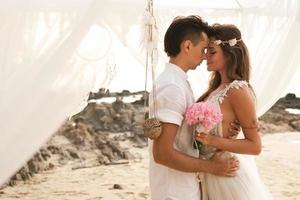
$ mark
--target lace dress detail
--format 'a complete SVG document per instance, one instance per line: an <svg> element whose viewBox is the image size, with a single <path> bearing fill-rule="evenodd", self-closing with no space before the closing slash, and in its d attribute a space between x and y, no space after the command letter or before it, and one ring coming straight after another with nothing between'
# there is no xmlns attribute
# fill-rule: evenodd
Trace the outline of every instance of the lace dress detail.
<svg viewBox="0 0 300 200"><path fill-rule="evenodd" d="M206 101L212 102L220 104L222 104L223 101L226 96L228 91L233 88L238 89L249 86L248 82L241 80L234 80L234 81L224 87L220 89L218 89L209 96Z"/></svg>
<svg viewBox="0 0 300 200"><path fill-rule="evenodd" d="M221 177L206 173L203 174L203 181L205 185L207 195L209 200L268 200L272 199L272 198L262 181L257 170L255 162L252 156L248 155L234 154L240 161L240 168L238 172L236 177ZM221 111L220 106L226 97L229 90L234 88L237 89L245 88L245 89L250 87L247 81L235 80L229 84L222 87L216 90L208 97L206 101L215 104L217 108ZM217 149L210 146L202 145L199 152L202 159L210 159L214 154ZM222 127L222 123L217 124L209 133L223 138ZM223 156L227 158L234 153L226 152ZM252 96L255 100L255 96L253 92Z"/></svg>
<svg viewBox="0 0 300 200"><path fill-rule="evenodd" d="M234 88L239 89L239 88L248 87L248 82L244 81L236 80L232 82L224 87L218 89L213 92L206 100L206 102L209 102L215 105L217 109L221 112L221 110L220 106L227 95L227 93L230 89ZM201 145L199 148L199 153L201 158L206 160L211 158L217 150L215 147L205 145ZM222 123L218 123L210 132L210 134L221 137L223 137L222 127Z"/></svg>

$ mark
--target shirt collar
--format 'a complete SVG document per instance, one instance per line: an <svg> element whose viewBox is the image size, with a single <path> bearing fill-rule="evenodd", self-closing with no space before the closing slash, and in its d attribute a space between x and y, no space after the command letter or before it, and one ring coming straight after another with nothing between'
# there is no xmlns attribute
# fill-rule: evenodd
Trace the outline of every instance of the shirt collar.
<svg viewBox="0 0 300 200"><path fill-rule="evenodd" d="M172 63L166 63L166 67L167 67L173 71L177 74L182 78L187 80L188 79L188 75L178 66Z"/></svg>

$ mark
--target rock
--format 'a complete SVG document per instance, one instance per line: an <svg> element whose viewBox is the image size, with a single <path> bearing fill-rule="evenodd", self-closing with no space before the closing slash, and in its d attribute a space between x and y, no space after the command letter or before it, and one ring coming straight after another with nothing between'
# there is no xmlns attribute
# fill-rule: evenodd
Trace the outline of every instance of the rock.
<svg viewBox="0 0 300 200"><path fill-rule="evenodd" d="M111 107L107 107L107 108L109 112L110 117L113 119L116 117L117 112Z"/></svg>
<svg viewBox="0 0 300 200"><path fill-rule="evenodd" d="M53 154L60 154L61 150L62 149L56 146L50 145L48 147L47 145L47 150L48 150Z"/></svg>
<svg viewBox="0 0 300 200"><path fill-rule="evenodd" d="M284 124L280 125L276 124L266 123L267 124L263 124L261 128L260 128L262 133L269 133L280 132L284 132L289 131L287 132L293 131L293 128L288 125L289 124Z"/></svg>
<svg viewBox="0 0 300 200"><path fill-rule="evenodd" d="M49 170L54 169L55 165L51 163L49 163L47 170Z"/></svg>
<svg viewBox="0 0 300 200"><path fill-rule="evenodd" d="M31 176L32 178L34 173L29 170L28 163L26 163L28 164L21 168L22 169L18 172L21 174L23 180L27 180L30 179Z"/></svg>
<svg viewBox="0 0 300 200"><path fill-rule="evenodd" d="M289 93L285 96L286 101L287 100L293 100L297 98L295 94Z"/></svg>
<svg viewBox="0 0 300 200"><path fill-rule="evenodd" d="M39 162L42 162L43 160L41 155L40 152L38 152L34 155L34 159Z"/></svg>
<svg viewBox="0 0 300 200"><path fill-rule="evenodd" d="M78 152L73 151L75 150L69 149L67 150L70 156L75 159L79 159L80 158L78 154L76 153Z"/></svg>
<svg viewBox="0 0 300 200"><path fill-rule="evenodd" d="M99 155L98 155L97 159L100 164L105 164L103 165L110 163L110 160L105 156L101 154Z"/></svg>
<svg viewBox="0 0 300 200"><path fill-rule="evenodd" d="M85 119L86 124L91 124L97 130L116 132L132 131L133 129L132 125L135 123L141 124L144 120L144 110L143 105L126 103L122 101L123 96L128 96L138 94L144 94L143 92L131 93L128 91L124 91L121 93L112 93L108 96L112 96L116 97L116 101L111 104L105 103L98 104L94 103L89 103L85 109L81 112L72 117L73 120L80 119L78 118Z"/></svg>
<svg viewBox="0 0 300 200"><path fill-rule="evenodd" d="M148 146L144 144L143 144L134 144L133 146L137 148L144 148Z"/></svg>
<svg viewBox="0 0 300 200"><path fill-rule="evenodd" d="M294 120L296 121L291 121L290 124L290 126L294 128L295 130L300 131L300 120Z"/></svg>
<svg viewBox="0 0 300 200"><path fill-rule="evenodd" d="M140 114L134 113L133 118L134 123L139 124L143 124L143 123L145 120L145 118L143 114Z"/></svg>
<svg viewBox="0 0 300 200"><path fill-rule="evenodd" d="M93 99L99 99L101 98L109 95L109 90L104 88L100 88L97 93L94 93L90 92L89 95L88 100Z"/></svg>
<svg viewBox="0 0 300 200"><path fill-rule="evenodd" d="M122 110L121 115L118 121L117 122L121 128L122 131L127 131L131 130L133 115L133 111L131 110L125 110L127 111L123 111Z"/></svg>
<svg viewBox="0 0 300 200"><path fill-rule="evenodd" d="M40 151L40 153L44 161L48 161L46 160L51 157L50 153L46 150L48 149L42 148Z"/></svg>
<svg viewBox="0 0 300 200"><path fill-rule="evenodd" d="M109 117L111 116L106 115L104 116L102 116L99 120L99 122L101 126L102 130L109 130L110 126L110 124L114 123L113 122L113 118Z"/></svg>
<svg viewBox="0 0 300 200"><path fill-rule="evenodd" d="M125 108L125 104L123 103L122 98L118 97L115 102L112 103L112 106L113 108L117 113L121 111L121 110Z"/></svg>
<svg viewBox="0 0 300 200"><path fill-rule="evenodd" d="M65 161L72 160L72 158L68 151L68 149L62 149L62 150L59 155L60 155L60 158L59 159L63 162L61 163L65 163Z"/></svg>
<svg viewBox="0 0 300 200"><path fill-rule="evenodd" d="M112 149L108 146L105 145L103 148L104 149L101 149L103 155L106 156L109 160L110 161L114 160L114 155Z"/></svg>
<svg viewBox="0 0 300 200"><path fill-rule="evenodd" d="M110 128L113 132L121 132L122 131L120 127L117 123L115 123L111 125Z"/></svg>
<svg viewBox="0 0 300 200"><path fill-rule="evenodd" d="M134 134L135 135L143 135L144 133L142 125L143 124L133 123L132 127L132 131Z"/></svg>
<svg viewBox="0 0 300 200"><path fill-rule="evenodd" d="M123 152L123 158L128 160L132 160L135 159L135 156L128 151L124 151L126 152Z"/></svg>
<svg viewBox="0 0 300 200"><path fill-rule="evenodd" d="M14 179L18 181L19 181L23 180L21 174L20 175L19 173L15 175Z"/></svg>
<svg viewBox="0 0 300 200"><path fill-rule="evenodd" d="M122 90L121 94L119 95L123 96L127 96L131 94L129 90Z"/></svg>
<svg viewBox="0 0 300 200"><path fill-rule="evenodd" d="M122 148L121 149L120 145L114 142L110 142L109 140L108 144L111 148L113 153L114 153L114 158L112 159L117 160L118 160L122 158L124 158L123 152L124 152Z"/></svg>
<svg viewBox="0 0 300 200"><path fill-rule="evenodd" d="M118 184L114 184L113 187L113 189L123 189L123 187L122 186Z"/></svg>
<svg viewBox="0 0 300 200"><path fill-rule="evenodd" d="M31 159L28 163L28 167L29 171L31 171L33 173L38 173L41 168L40 163L36 161L32 160Z"/></svg>
<svg viewBox="0 0 300 200"><path fill-rule="evenodd" d="M12 180L9 181L9 186L15 186L17 183L17 181L12 179Z"/></svg>
<svg viewBox="0 0 300 200"><path fill-rule="evenodd" d="M71 129L66 130L63 134L65 137L69 139L69 141L75 145L84 146L82 145L87 145L91 140L91 135L88 130L86 126L81 123L79 123Z"/></svg>
<svg viewBox="0 0 300 200"><path fill-rule="evenodd" d="M89 111L93 112L91 111L95 112L95 113L97 117L96 121L97 120L98 120L102 118L104 116L110 116L110 115L109 111L105 105L98 105L96 106L95 107L93 111L92 109Z"/></svg>
<svg viewBox="0 0 300 200"><path fill-rule="evenodd" d="M108 139L104 135L100 134L99 135L95 137L95 144L98 149L102 150L106 144Z"/></svg>
<svg viewBox="0 0 300 200"><path fill-rule="evenodd" d="M283 98L279 99L265 114L259 118L259 119L262 124L261 128L262 132L269 132L267 133L276 132L298 131L299 131L299 125L298 121L300 120L300 115L292 114L286 111L287 108L300 109L300 98L297 98L295 94L288 94Z"/></svg>

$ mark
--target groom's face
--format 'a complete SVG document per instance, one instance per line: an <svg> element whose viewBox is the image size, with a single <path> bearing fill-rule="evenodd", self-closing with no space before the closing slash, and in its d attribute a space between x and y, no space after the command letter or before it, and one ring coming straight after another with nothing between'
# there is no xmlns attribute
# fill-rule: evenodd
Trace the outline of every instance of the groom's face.
<svg viewBox="0 0 300 200"><path fill-rule="evenodd" d="M206 52L205 52L207 48L209 40L208 39L207 35L204 33L203 32L200 40L197 44L193 45L192 46L191 48L188 56L189 58L191 69L196 69L196 67L202 63L202 61L206 59Z"/></svg>

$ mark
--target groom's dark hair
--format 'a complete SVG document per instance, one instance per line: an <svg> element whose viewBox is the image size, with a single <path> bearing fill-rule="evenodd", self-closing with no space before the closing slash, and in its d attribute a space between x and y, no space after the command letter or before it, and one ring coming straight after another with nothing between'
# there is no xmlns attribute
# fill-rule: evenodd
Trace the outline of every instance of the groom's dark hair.
<svg viewBox="0 0 300 200"><path fill-rule="evenodd" d="M210 28L208 24L202 20L200 16L192 15L185 17L176 17L171 24L167 30L164 39L164 49L168 56L170 57L174 57L178 55L180 51L180 46L183 40L190 40L195 46L202 38L202 32L209 34L210 30Z"/></svg>

